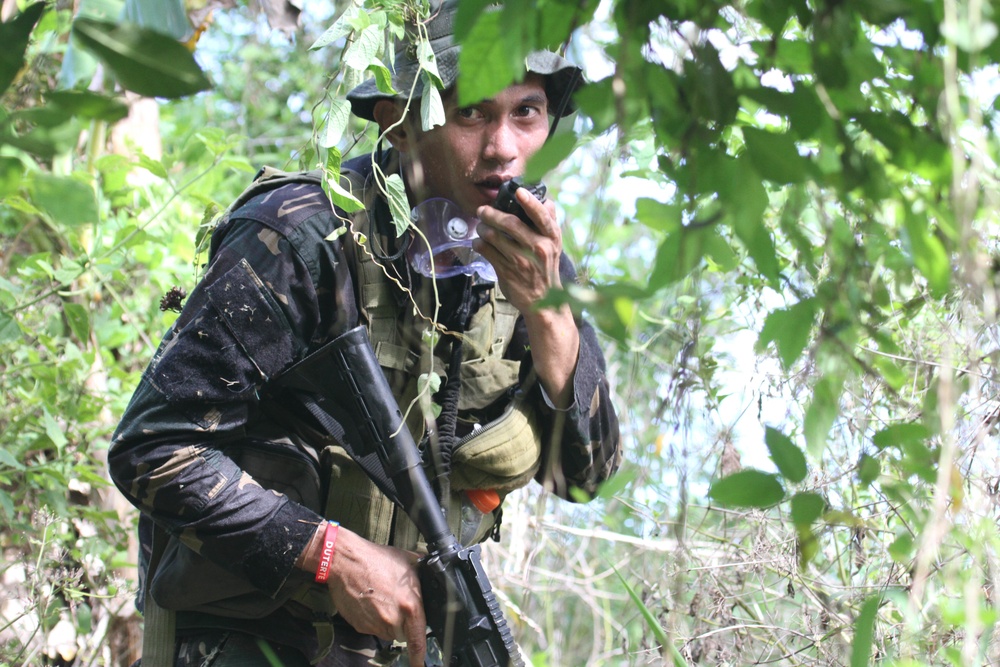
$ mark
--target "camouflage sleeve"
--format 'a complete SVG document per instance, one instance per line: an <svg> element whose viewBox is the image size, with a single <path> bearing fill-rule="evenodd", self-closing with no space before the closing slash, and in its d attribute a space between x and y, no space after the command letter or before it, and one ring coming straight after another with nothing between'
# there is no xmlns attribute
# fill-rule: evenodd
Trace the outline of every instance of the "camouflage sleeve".
<svg viewBox="0 0 1000 667"><path fill-rule="evenodd" d="M536 479L548 489L565 499L577 500L571 490L580 489L588 496L594 496L599 485L613 474L621 463L620 431L618 417L610 398L610 388L606 373L605 360L594 329L588 322L578 319L580 350L574 377L574 401L568 409L556 410L539 384L534 390L539 394L537 399L542 408L544 441L542 465ZM561 275L564 285L576 281L576 271L569 259L564 254L560 268ZM519 321L516 336L528 337L522 321ZM529 352L521 369L523 377L531 364Z"/></svg>
<svg viewBox="0 0 1000 667"><path fill-rule="evenodd" d="M321 517L314 511L258 484L236 462L235 452L250 439L263 411L259 391L265 382L302 355L314 343L353 325L356 315L349 274L340 243L326 240L339 223L326 203L325 210L304 211L296 225L280 232L251 218L234 216L216 234L211 263L147 368L115 434L109 454L109 468L116 485L133 504L199 554L241 576L262 591L274 596L283 584Z"/></svg>

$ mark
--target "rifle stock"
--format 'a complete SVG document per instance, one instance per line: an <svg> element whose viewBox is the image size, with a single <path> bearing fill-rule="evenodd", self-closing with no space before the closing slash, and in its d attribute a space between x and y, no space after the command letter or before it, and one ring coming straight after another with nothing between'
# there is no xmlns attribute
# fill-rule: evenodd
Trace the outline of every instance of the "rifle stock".
<svg viewBox="0 0 1000 667"><path fill-rule="evenodd" d="M425 612L431 632L440 644L447 664L456 667L523 667L523 662L480 560L480 546L463 547L453 535L424 470L419 450L407 428L364 329L361 325L345 333L288 370L277 383L305 394L304 403L325 429L336 438L388 497L405 510L428 544L428 554L417 564Z"/></svg>

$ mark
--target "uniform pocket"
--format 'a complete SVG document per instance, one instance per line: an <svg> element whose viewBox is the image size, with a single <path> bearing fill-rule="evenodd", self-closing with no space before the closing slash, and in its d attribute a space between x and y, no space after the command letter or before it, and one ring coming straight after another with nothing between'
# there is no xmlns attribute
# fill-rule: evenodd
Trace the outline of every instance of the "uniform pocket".
<svg viewBox="0 0 1000 667"><path fill-rule="evenodd" d="M147 374L150 381L169 401L229 401L252 395L258 386L286 366L293 358L292 337L286 318L247 261L243 259L218 279L196 291L172 335L165 341Z"/></svg>

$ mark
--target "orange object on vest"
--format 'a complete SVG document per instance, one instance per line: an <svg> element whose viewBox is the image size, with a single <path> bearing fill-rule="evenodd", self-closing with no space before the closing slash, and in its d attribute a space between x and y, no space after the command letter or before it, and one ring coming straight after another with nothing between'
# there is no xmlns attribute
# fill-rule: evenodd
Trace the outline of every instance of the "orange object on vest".
<svg viewBox="0 0 1000 667"><path fill-rule="evenodd" d="M471 489L464 491L469 499L478 510L484 514L490 513L500 505L500 497L496 490L490 489Z"/></svg>

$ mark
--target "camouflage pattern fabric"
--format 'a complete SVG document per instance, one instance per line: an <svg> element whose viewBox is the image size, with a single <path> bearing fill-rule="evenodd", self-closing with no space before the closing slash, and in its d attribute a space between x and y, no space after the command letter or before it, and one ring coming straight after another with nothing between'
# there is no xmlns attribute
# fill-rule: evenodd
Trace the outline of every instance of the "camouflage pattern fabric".
<svg viewBox="0 0 1000 667"><path fill-rule="evenodd" d="M108 466L118 488L140 511L140 582L145 586L152 520L203 558L221 568L253 590L278 601L287 592L308 583L309 577L293 566L321 519L322 504L311 508L265 486L242 470L234 453L274 433L293 430L297 406L268 393L268 380L322 344L360 323L355 288L347 253L348 235L335 233L344 225L344 214L333 210L320 186L292 183L257 196L223 218L213 235L209 266L149 364L112 440ZM538 478L559 496L568 497L573 486L591 492L618 467L621 458L618 420L610 400L603 357L593 328L580 321L581 348L574 380L574 404L566 411L555 411L537 384L534 390L548 441L560 444L544 461ZM316 647L311 621L280 610L262 619L212 618L210 627L249 631L312 655ZM520 363L522 379L530 372L531 360L525 327L520 318L505 356ZM564 256L561 268L564 284L576 280L572 264ZM367 156L344 167L364 170ZM188 627L205 622L203 616L188 616ZM182 606L178 626L186 624Z"/></svg>

